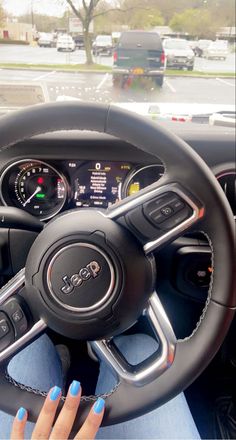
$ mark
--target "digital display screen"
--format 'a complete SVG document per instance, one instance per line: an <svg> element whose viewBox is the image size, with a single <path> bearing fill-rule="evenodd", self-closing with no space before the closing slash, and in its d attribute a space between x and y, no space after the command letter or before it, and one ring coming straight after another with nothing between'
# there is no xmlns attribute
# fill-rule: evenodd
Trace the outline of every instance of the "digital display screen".
<svg viewBox="0 0 236 440"><path fill-rule="evenodd" d="M91 207L106 208L115 203L121 199L121 189L123 181L131 169L131 165L126 163L101 161L89 161L82 165L77 170L77 175L74 179L74 199L76 207ZM71 163L69 167L73 167Z"/></svg>

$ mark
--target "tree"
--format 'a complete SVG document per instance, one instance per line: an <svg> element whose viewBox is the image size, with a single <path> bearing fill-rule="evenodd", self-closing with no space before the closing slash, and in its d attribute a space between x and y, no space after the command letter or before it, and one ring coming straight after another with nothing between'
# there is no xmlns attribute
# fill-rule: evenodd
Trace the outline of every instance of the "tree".
<svg viewBox="0 0 236 440"><path fill-rule="evenodd" d="M110 33L114 31L121 31L123 26L128 26L129 29L142 29L149 30L153 28L164 24L164 20L160 12L157 8L145 8L140 9L138 6L134 9L127 6L126 10L127 10L126 14L122 14L118 11L114 11L102 16L97 17L95 20L95 27L96 33Z"/></svg>
<svg viewBox="0 0 236 440"><path fill-rule="evenodd" d="M134 12L129 23L131 29L144 29L146 30L151 29L156 26L159 26L164 24L164 20L160 13L157 9L151 8L151 9L144 11L143 11L139 9Z"/></svg>
<svg viewBox="0 0 236 440"><path fill-rule="evenodd" d="M86 61L89 65L93 64L91 49L91 41L89 33L91 22L97 17L107 12L107 10L99 12L97 12L98 6L101 0L82 0L82 8L77 6L75 0L65 0L70 7L75 16L79 18L83 26L84 42L86 54Z"/></svg>
<svg viewBox="0 0 236 440"><path fill-rule="evenodd" d="M37 31L42 32L52 32L53 30L62 28L67 29L68 20L67 15L68 14L65 14L61 17L50 16L45 14L34 13L34 24L36 27ZM19 20L20 22L25 23L32 24L32 15L30 13L19 16Z"/></svg>
<svg viewBox="0 0 236 440"><path fill-rule="evenodd" d="M138 7L137 5L126 8L123 7L122 0L117 0L117 2L113 2L113 6L111 7L104 0L81 0L82 7L78 6L76 0L65 0L70 7L75 16L79 18L83 26L84 42L86 54L86 63L90 65L94 63L93 62L91 51L91 41L89 33L89 29L92 21L99 17L116 11L120 13L126 13L130 11L137 10L137 8L144 10L148 9L143 4L143 0L138 0Z"/></svg>
<svg viewBox="0 0 236 440"><path fill-rule="evenodd" d="M169 25L173 31L187 33L193 36L204 37L214 37L217 29L219 25L216 21L212 20L212 16L209 10L205 9L195 9L187 9L180 13L175 13L169 23Z"/></svg>
<svg viewBox="0 0 236 440"><path fill-rule="evenodd" d="M215 19L220 26L225 26L234 27L235 25L235 0L207 0L209 1L209 5L208 6L213 18L214 21ZM220 10L220 15L219 13Z"/></svg>
<svg viewBox="0 0 236 440"><path fill-rule="evenodd" d="M1 1L0 3L0 27L2 26L5 20L5 13L3 8L1 4Z"/></svg>

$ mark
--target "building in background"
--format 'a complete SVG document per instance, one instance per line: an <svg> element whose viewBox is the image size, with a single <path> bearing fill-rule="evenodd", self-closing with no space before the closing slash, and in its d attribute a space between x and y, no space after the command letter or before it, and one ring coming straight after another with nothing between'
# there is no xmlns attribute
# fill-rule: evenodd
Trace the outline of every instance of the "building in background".
<svg viewBox="0 0 236 440"><path fill-rule="evenodd" d="M216 37L220 39L226 39L230 42L232 43L236 41L236 27L232 26L230 27L221 27L217 33L216 32Z"/></svg>
<svg viewBox="0 0 236 440"><path fill-rule="evenodd" d="M18 22L18 19L14 18L9 19L8 17L5 22L0 28L0 39L7 40L13 40L26 42L31 43L33 42L35 38L36 30L31 24L23 23Z"/></svg>

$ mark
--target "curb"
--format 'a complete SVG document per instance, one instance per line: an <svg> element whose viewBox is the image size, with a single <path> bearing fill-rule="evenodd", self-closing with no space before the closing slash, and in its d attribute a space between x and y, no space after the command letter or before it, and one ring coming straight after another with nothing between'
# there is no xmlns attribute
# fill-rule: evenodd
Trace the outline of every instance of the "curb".
<svg viewBox="0 0 236 440"><path fill-rule="evenodd" d="M107 73L112 74L112 70L93 70L89 69L81 70L73 70L60 68L50 67L36 67L37 66L32 67L29 65L28 67L8 66L2 66L0 63L0 69L2 70L6 70L37 71L50 71L55 70L56 72L60 72L74 74L105 74ZM235 79L235 75L220 73L213 74L209 73L203 74L183 74L183 73L179 75L178 73L167 73L163 76L168 77L189 78L203 78L207 79L214 78L222 78Z"/></svg>

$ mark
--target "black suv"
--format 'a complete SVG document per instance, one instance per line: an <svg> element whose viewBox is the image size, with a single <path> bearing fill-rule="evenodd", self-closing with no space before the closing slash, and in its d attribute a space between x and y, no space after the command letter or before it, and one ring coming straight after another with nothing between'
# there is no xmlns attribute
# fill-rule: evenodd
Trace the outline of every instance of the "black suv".
<svg viewBox="0 0 236 440"><path fill-rule="evenodd" d="M114 52L113 79L113 85L122 85L129 78L138 76L141 77L151 77L155 81L157 85L162 86L164 77L165 59L161 38L156 32L136 31L127 31L122 33Z"/></svg>
<svg viewBox="0 0 236 440"><path fill-rule="evenodd" d="M75 35L77 36L73 37L77 49L83 49L84 47L84 36L82 35Z"/></svg>

